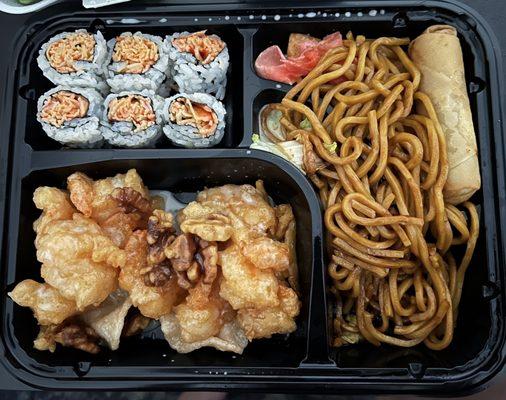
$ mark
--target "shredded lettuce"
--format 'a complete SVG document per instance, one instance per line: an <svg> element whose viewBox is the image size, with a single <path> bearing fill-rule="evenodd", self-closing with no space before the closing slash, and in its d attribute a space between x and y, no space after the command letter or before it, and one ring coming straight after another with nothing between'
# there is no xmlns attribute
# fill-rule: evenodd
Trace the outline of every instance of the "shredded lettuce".
<svg viewBox="0 0 506 400"><path fill-rule="evenodd" d="M310 122L307 118L305 118L300 122L299 127L305 130L311 130L312 128L312 126Z"/></svg>
<svg viewBox="0 0 506 400"><path fill-rule="evenodd" d="M252 149L260 150L272 153L277 155L292 163L303 172L303 145L295 140L282 142L276 144L270 141L264 140L257 134L252 134L252 143L250 147Z"/></svg>
<svg viewBox="0 0 506 400"><path fill-rule="evenodd" d="M330 153L334 154L336 153L337 145L337 144L338 143L334 142L330 144L325 144L323 145L327 150Z"/></svg>

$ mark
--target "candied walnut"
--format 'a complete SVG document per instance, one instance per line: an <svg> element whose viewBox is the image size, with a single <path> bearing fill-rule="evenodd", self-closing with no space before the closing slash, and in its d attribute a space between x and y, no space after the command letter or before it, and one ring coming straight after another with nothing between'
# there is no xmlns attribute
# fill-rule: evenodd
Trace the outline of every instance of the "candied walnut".
<svg viewBox="0 0 506 400"><path fill-rule="evenodd" d="M165 250L165 254L167 258L171 260L172 266L175 271L181 272L186 271L190 268L193 261L196 250L196 245L192 235L190 234L180 234Z"/></svg>
<svg viewBox="0 0 506 400"><path fill-rule="evenodd" d="M55 341L66 347L72 347L94 354L98 353L101 349L98 345L99 337L92 328L81 326L77 324L70 324L65 327L55 335Z"/></svg>
<svg viewBox="0 0 506 400"><path fill-rule="evenodd" d="M217 265L218 259L218 247L216 242L210 242L203 240L199 240L199 251L196 256L197 261L203 270L204 275L203 279L203 283L208 284L212 284L217 276L218 269Z"/></svg>
<svg viewBox="0 0 506 400"><path fill-rule="evenodd" d="M137 312L126 319L122 334L123 337L128 337L133 336L143 331L147 327L151 320L150 318L146 317L138 312Z"/></svg>
<svg viewBox="0 0 506 400"><path fill-rule="evenodd" d="M71 347L93 354L97 354L100 350L98 343L100 338L92 328L73 321L68 321L59 325L43 326L41 329L37 338L34 342L34 347L39 350L47 350L54 352L57 342L65 347Z"/></svg>
<svg viewBox="0 0 506 400"><path fill-rule="evenodd" d="M143 270L144 276L144 283L148 286L158 287L163 286L169 281L172 275L170 260L167 260L164 252L165 248L173 242L175 238L173 226L173 220L172 215L161 210L154 210L153 215L149 216L146 238L148 245L147 267Z"/></svg>
<svg viewBox="0 0 506 400"><path fill-rule="evenodd" d="M147 214L151 213L151 202L147 199L143 197L141 193L134 189L130 187L115 188L111 195L114 199L118 201L119 205L122 209L123 212L128 214L132 213L139 212Z"/></svg>
<svg viewBox="0 0 506 400"><path fill-rule="evenodd" d="M175 240L173 225L173 219L172 214L159 210L154 210L153 215L150 216L148 220L147 237L147 241L149 245L148 259L149 263L155 264L164 261L166 257L164 253L164 249Z"/></svg>
<svg viewBox="0 0 506 400"><path fill-rule="evenodd" d="M161 262L148 268L148 269L144 274L144 283L148 286L159 287L163 286L168 283L172 275L172 271L170 267L170 261L165 260Z"/></svg>
<svg viewBox="0 0 506 400"><path fill-rule="evenodd" d="M119 279L120 287L129 292L133 305L138 308L143 315L153 319L157 319L171 311L173 305L178 302L182 294L180 288L177 283L175 276L172 276L165 285L157 287L146 285L144 278L145 272L149 270L148 261L148 253L147 232L144 230L136 230L130 237L125 247L127 258L125 265L121 268Z"/></svg>
<svg viewBox="0 0 506 400"><path fill-rule="evenodd" d="M188 279L187 274L184 272L176 271L177 283L180 288L187 290L191 288L193 286L192 285Z"/></svg>
<svg viewBox="0 0 506 400"><path fill-rule="evenodd" d="M182 232L194 234L205 240L214 241L227 241L232 236L233 228L231 225L231 219L224 215L214 212L213 208L204 206L197 202L192 202L182 210L178 215L178 219Z"/></svg>

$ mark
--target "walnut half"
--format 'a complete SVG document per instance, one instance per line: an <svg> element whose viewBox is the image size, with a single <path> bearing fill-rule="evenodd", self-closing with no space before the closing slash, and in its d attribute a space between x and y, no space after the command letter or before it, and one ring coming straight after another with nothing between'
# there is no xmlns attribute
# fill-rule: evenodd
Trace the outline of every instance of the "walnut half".
<svg viewBox="0 0 506 400"><path fill-rule="evenodd" d="M172 274L170 261L166 258L164 250L169 245L175 240L173 225L173 219L172 215L161 210L154 210L153 214L149 217L147 233L148 251L147 262L148 260L148 266L144 273L144 281L147 286L152 286L157 287L164 286L169 280Z"/></svg>
<svg viewBox="0 0 506 400"><path fill-rule="evenodd" d="M34 343L34 347L39 350L48 350L54 352L57 342L65 347L71 347L93 354L97 354L100 350L98 343L100 338L93 329L80 323L70 320L58 325L42 326L38 336Z"/></svg>

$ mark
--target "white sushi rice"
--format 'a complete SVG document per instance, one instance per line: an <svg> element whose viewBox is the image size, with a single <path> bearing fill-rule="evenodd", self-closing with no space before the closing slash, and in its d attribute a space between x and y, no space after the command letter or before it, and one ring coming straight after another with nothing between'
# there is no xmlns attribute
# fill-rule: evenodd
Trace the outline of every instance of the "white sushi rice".
<svg viewBox="0 0 506 400"><path fill-rule="evenodd" d="M104 81L103 72L104 65L107 53L106 42L100 31L94 33L95 45L93 61L75 61L76 72L68 73L60 73L51 66L46 56L46 51L51 44L66 37L70 33L74 32L64 32L53 37L47 42L42 45L37 60L38 65L44 75L52 82L57 85L65 85L75 87L91 87L103 93L107 90L107 86ZM88 33L83 29L77 29L74 33Z"/></svg>
<svg viewBox="0 0 506 400"><path fill-rule="evenodd" d="M96 90L89 88L78 88L80 87L71 88L67 86L58 86L43 94L38 100L37 109L37 119L41 124L44 131L49 137L69 147L84 148L93 148L100 147L103 142L103 137L101 132L99 119L102 111L103 98ZM52 125L44 121L40 118L40 114L45 102L52 95L61 91L67 91L84 96L89 102L87 117L74 119L66 122L60 127Z"/></svg>
<svg viewBox="0 0 506 400"><path fill-rule="evenodd" d="M165 46L169 59L169 72L180 93L203 93L214 94L217 99L220 100L224 99L227 80L227 72L229 64L229 55L226 43L224 48L214 60L208 64L202 64L197 60L193 54L179 51L172 43L173 39L191 34L188 31L167 36L165 40ZM209 36L219 38L216 34Z"/></svg>
<svg viewBox="0 0 506 400"><path fill-rule="evenodd" d="M138 90L148 89L157 92L159 88L166 79L166 73L168 66L168 57L164 47L162 38L157 36L137 32L133 33L129 32L124 32L120 36L140 36L153 42L158 46L158 61L145 72L141 74L120 73L119 71L125 66L125 62L113 62L112 58L116 42L116 38L109 40L107 43L108 52L105 70L106 80L112 91L116 93L127 90Z"/></svg>
<svg viewBox="0 0 506 400"><path fill-rule="evenodd" d="M103 136L106 141L113 146L131 148L146 148L153 147L162 135L161 124L162 121L161 112L163 104L163 99L150 90L143 90L141 91L125 91L118 93L112 93L107 96L104 102L104 107L101 120L101 127ZM128 95L138 95L147 97L151 100L151 104L156 117L155 124L142 131L135 132L135 127L133 123L128 121L114 122L109 122L108 115L109 104L113 99L122 97Z"/></svg>
<svg viewBox="0 0 506 400"><path fill-rule="evenodd" d="M164 122L163 131L170 141L179 146L190 148L205 148L213 146L219 143L222 139L224 135L226 111L222 103L211 95L203 93L185 94L181 93L173 96L165 100L162 111L162 115ZM195 103L205 104L215 112L218 120L218 124L214 134L206 138L201 136L196 127L189 125L178 125L170 120L169 111L172 102L181 97L186 98Z"/></svg>

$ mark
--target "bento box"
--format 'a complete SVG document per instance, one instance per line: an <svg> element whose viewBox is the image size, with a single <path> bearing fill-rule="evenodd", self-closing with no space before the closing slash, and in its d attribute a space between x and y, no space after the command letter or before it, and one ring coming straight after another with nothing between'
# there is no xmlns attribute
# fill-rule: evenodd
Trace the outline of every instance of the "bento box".
<svg viewBox="0 0 506 400"><path fill-rule="evenodd" d="M374 1L354 2L295 2L279 4L235 1L219 3L200 1L184 4L153 2L123 5L98 11L78 10L67 1L25 18L22 27L9 27L13 40L11 56L2 60L7 72L2 109L0 158L2 175L0 196L1 279L0 320L3 375L10 378L0 382L1 389L93 390L241 390L302 393L411 393L452 397L478 390L505 366L505 342L504 231L506 225L504 135L501 108L503 79L496 40L485 22L468 7L449 1L405 2ZM462 45L470 101L478 141L482 187L475 195L480 217L480 233L463 292L452 345L438 352L421 345L405 349L382 344L379 348L365 342L337 348L332 346L334 308L327 269L326 237L319 196L305 175L289 162L273 154L250 149L252 133L259 132L259 113L264 104L279 101L291 87L258 77L253 62L266 46L285 43L293 31L320 36L337 30L358 32L368 37L391 36L414 38L434 23L455 25ZM90 354L62 347L54 353L36 351L32 345L38 329L29 309L17 307L7 295L19 281L39 276L32 222L40 215L32 201L33 190L42 185L64 187L66 177L80 171L98 180L135 167L150 189L170 190L181 203L189 203L202 188L228 184L252 183L261 178L274 203L290 203L296 220L301 305L296 330L287 336L279 335L251 342L240 356L205 348L183 355L169 348L158 326L146 329L142 334L125 338L118 350ZM68 149L44 135L36 118L38 98L54 85L44 78L35 61L41 45L57 33L81 29L100 30L108 39L127 30L162 36L176 32L206 30L227 42L230 59L224 103L226 111L224 136L215 147L206 149L181 149L164 138L152 149ZM2 16L0 23L10 25L7 17ZM17 387L6 384L15 380Z"/></svg>

